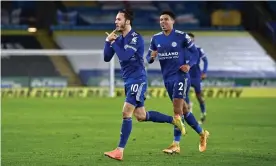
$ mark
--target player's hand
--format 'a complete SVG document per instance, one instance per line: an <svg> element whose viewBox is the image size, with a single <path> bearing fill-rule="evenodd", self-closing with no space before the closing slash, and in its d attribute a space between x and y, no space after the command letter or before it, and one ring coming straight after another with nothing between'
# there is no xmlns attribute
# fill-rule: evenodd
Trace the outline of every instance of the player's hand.
<svg viewBox="0 0 276 166"><path fill-rule="evenodd" d="M204 73L201 74L201 79L203 80L208 76Z"/></svg>
<svg viewBox="0 0 276 166"><path fill-rule="evenodd" d="M151 54L151 58L154 59L157 57L158 52L156 51L152 51Z"/></svg>
<svg viewBox="0 0 276 166"><path fill-rule="evenodd" d="M187 64L180 66L181 71L186 72L184 73L188 73L190 69L190 66Z"/></svg>
<svg viewBox="0 0 276 166"><path fill-rule="evenodd" d="M117 31L115 28L115 30L110 33L110 34L107 32L105 32L107 36L106 41L112 42L115 41L118 36L116 33Z"/></svg>

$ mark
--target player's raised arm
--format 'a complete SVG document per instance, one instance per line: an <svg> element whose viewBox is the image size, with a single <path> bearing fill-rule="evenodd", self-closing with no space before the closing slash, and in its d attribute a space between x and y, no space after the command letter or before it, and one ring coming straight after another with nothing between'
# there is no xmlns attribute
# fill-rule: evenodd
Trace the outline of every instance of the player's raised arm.
<svg viewBox="0 0 276 166"><path fill-rule="evenodd" d="M150 46L148 52L146 56L147 61L149 64L153 63L157 55L157 48L155 44L154 43L153 39L152 37L150 44Z"/></svg>
<svg viewBox="0 0 276 166"><path fill-rule="evenodd" d="M112 47L111 48L111 43L106 41L105 43L104 50L104 60L105 62L109 62L112 58L115 52L114 51Z"/></svg>
<svg viewBox="0 0 276 166"><path fill-rule="evenodd" d="M128 44L124 45L124 48L120 47L118 43L116 41L111 44L112 47L116 53L120 60L125 61L125 60L129 60L139 48L140 46L144 44L144 42L141 36L137 35L138 36L134 36L130 42Z"/></svg>
<svg viewBox="0 0 276 166"><path fill-rule="evenodd" d="M114 51L112 47L111 46L111 42L117 38L117 35L115 34L115 30L110 34L106 32L107 36L108 35L105 42L104 49L104 60L105 62L109 62L112 58L113 57L115 52Z"/></svg>

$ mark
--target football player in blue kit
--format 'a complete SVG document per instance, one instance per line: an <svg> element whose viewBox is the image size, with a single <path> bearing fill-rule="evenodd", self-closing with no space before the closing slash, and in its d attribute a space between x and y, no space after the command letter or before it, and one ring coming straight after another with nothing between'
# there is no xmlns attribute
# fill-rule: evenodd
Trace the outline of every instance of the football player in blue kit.
<svg viewBox="0 0 276 166"><path fill-rule="evenodd" d="M104 61L109 62L116 52L120 63L122 75L125 85L125 92L126 98L124 103L122 116L123 120L121 128L121 132L120 139L119 143L116 149L103 154L113 159L119 160L123 160L123 153L129 137L132 130L132 117L133 113L138 121L147 121L159 123L168 123L176 126L183 134L185 130L184 125L180 116L170 116L160 113L156 111L145 111L144 103L145 97L145 93L147 89L147 77L145 68L143 55L144 53L144 41L141 35L132 29L133 12L126 10L122 10L118 12L115 20L116 28L111 34L107 33L107 36L104 48ZM122 33L119 37L116 32Z"/></svg>
<svg viewBox="0 0 276 166"><path fill-rule="evenodd" d="M194 89L196 96L197 99L199 103L201 112L201 117L199 123L201 124L205 122L206 118L206 111L205 104L204 100L202 96L202 92L201 81L205 79L207 75L206 75L208 67L208 61L207 57L202 48L197 45L196 46L196 47L199 53L199 57L196 63L196 64L191 67L189 72L191 79L191 85ZM192 112L192 104L189 99L189 95L187 98L187 103L189 106L190 111ZM188 33L194 43L195 37L195 35L191 33ZM203 62L203 68L201 71L200 65L201 59Z"/></svg>
<svg viewBox="0 0 276 166"><path fill-rule="evenodd" d="M174 29L173 27L175 20L175 15L170 11L163 11L160 16L160 26L163 31L156 34L152 37L149 50L146 58L147 58L148 63L153 63L157 56L160 63L162 73L165 86L170 98L173 103L174 114L182 116L183 115L186 122L198 133L200 138L199 147L199 152L204 152L207 147L207 139L210 133L206 130L203 130L197 121L192 113L188 111L188 106L186 102L190 86L190 79L189 70L196 62L198 58L198 51L189 35L187 33ZM172 144L167 148L163 150L163 152L172 154L173 153L180 153L180 148L179 144L181 136L181 131L176 127L174 127L174 140ZM190 54L185 54L186 50L190 52Z"/></svg>

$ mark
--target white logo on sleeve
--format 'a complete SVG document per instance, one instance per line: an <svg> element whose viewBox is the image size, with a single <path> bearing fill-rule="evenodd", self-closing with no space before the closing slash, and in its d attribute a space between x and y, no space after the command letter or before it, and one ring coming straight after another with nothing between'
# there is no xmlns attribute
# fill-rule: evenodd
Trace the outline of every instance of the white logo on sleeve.
<svg viewBox="0 0 276 166"><path fill-rule="evenodd" d="M135 45L137 42L137 37L133 37L130 43L131 44Z"/></svg>
<svg viewBox="0 0 276 166"><path fill-rule="evenodd" d="M160 43L159 45L158 43L157 47L161 47Z"/></svg>
<svg viewBox="0 0 276 166"><path fill-rule="evenodd" d="M200 49L201 53L204 54L205 54L203 49L201 47Z"/></svg>
<svg viewBox="0 0 276 166"><path fill-rule="evenodd" d="M187 34L186 33L185 38L186 38L188 43L192 42L191 41L191 37Z"/></svg>
<svg viewBox="0 0 276 166"><path fill-rule="evenodd" d="M133 37L138 35L138 34L134 32L131 34Z"/></svg>

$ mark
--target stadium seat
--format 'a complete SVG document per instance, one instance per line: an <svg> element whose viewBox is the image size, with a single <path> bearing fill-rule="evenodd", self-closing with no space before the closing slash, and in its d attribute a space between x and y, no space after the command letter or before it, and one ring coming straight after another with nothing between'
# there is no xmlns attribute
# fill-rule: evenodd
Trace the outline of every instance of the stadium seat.
<svg viewBox="0 0 276 166"><path fill-rule="evenodd" d="M251 37L223 36L225 37L221 37L199 38L197 39L197 43L204 48L205 52L207 53L210 64L209 71L225 71L230 74L226 76L231 76L231 72L236 73L234 72L239 72L244 73L245 78L249 72L250 76L254 75L256 77L269 77L271 73L275 73L276 77L276 66L274 60L270 56L266 54L265 50Z"/></svg>
<svg viewBox="0 0 276 166"><path fill-rule="evenodd" d="M212 25L217 26L239 26L241 23L241 13L237 10L217 10L213 12L211 16L212 18Z"/></svg>

